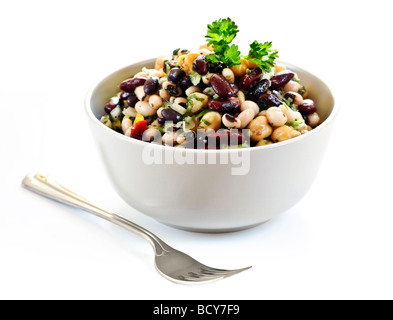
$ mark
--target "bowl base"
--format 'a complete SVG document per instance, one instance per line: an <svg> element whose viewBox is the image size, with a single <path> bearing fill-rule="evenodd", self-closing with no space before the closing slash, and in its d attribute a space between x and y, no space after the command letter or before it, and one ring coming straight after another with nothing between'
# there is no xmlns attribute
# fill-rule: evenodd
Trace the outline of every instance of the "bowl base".
<svg viewBox="0 0 393 320"><path fill-rule="evenodd" d="M205 228L201 228L187 227L170 224L157 220L159 222L173 228L191 232L204 233L225 233L236 232L245 230L253 228L263 224L269 221L269 220L261 222L256 224L238 227L228 228L211 228L213 229Z"/></svg>

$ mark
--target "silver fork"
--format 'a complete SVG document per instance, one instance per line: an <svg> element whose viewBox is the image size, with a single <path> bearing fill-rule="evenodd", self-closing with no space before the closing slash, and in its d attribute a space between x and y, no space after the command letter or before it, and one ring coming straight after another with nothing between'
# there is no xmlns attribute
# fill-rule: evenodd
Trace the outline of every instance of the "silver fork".
<svg viewBox="0 0 393 320"><path fill-rule="evenodd" d="M177 283L189 284L194 283L204 283L228 277L234 275L252 267L233 270L218 269L209 267L197 261L186 254L171 247L151 232L140 226L118 215L100 208L73 192L67 189L51 178L40 174L28 174L21 183L26 188L41 195L71 206L82 209L95 215L127 229L143 237L150 242L153 247L155 254L155 266L159 273L167 279Z"/></svg>

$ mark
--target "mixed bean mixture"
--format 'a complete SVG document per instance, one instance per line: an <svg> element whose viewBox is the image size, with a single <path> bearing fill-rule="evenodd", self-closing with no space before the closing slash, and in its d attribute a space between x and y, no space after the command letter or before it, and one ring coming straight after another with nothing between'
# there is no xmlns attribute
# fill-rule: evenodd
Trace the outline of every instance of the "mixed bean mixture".
<svg viewBox="0 0 393 320"><path fill-rule="evenodd" d="M101 122L116 131L129 137L149 142L178 147L212 149L262 146L291 139L307 133L321 122L314 101L307 98L308 92L296 74L281 64L273 62L271 67L255 63L255 59L245 57L241 57L234 63L221 58L211 41L194 51L175 49L170 57L157 57L154 69L144 68L136 74L120 83L118 94L110 99L104 108L106 114L101 118Z"/></svg>

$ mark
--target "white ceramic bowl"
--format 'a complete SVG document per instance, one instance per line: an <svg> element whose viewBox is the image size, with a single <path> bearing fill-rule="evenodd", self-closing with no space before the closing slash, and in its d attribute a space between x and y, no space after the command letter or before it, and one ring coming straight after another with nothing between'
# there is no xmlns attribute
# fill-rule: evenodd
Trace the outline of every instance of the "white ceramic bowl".
<svg viewBox="0 0 393 320"><path fill-rule="evenodd" d="M118 92L118 83L140 71L144 66L152 68L154 64L154 58L125 67L107 76L91 89L86 98L85 107L93 137L110 179L116 191L128 204L142 213L168 225L187 230L206 232L224 232L245 229L262 223L291 208L305 195L310 188L319 169L338 109L331 91L324 82L312 74L298 67L285 63L288 68L296 73L309 91L309 97L315 101L323 123L308 133L290 140L266 146L235 150L207 150L181 149L151 144L130 138L116 132L103 125L99 120L103 113L103 108L110 97ZM163 156L163 164L158 164L153 155ZM172 158L173 164L164 163ZM227 163L223 163L226 157Z"/></svg>

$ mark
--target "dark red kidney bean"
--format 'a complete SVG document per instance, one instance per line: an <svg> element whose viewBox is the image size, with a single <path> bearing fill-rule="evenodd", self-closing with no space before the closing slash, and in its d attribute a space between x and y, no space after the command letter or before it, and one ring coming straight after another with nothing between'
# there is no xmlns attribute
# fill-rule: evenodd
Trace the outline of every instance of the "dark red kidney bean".
<svg viewBox="0 0 393 320"><path fill-rule="evenodd" d="M217 99L213 99L208 102L208 108L213 111L222 112L220 113L226 112L224 113L234 114L240 111L240 109L241 103L239 99L234 97L225 100Z"/></svg>
<svg viewBox="0 0 393 320"><path fill-rule="evenodd" d="M186 76L182 77L179 83L180 87L185 91L188 88L193 85L189 76Z"/></svg>
<svg viewBox="0 0 393 320"><path fill-rule="evenodd" d="M169 81L174 82L172 83L177 83L185 76L185 72L179 68L177 67L173 68L172 68L168 74L168 77Z"/></svg>
<svg viewBox="0 0 393 320"><path fill-rule="evenodd" d="M311 114L317 111L317 108L313 100L309 99L305 99L301 105L297 107L299 108L298 109L301 113L306 115Z"/></svg>
<svg viewBox="0 0 393 320"><path fill-rule="evenodd" d="M230 83L230 85L232 88L234 92L234 95L238 95L237 94L239 90L239 87L235 84L234 83Z"/></svg>
<svg viewBox="0 0 393 320"><path fill-rule="evenodd" d="M144 85L146 81L146 78L139 77L137 78L133 78L125 80L119 85L119 88L123 91L128 92L132 92L134 91L136 87Z"/></svg>
<svg viewBox="0 0 393 320"><path fill-rule="evenodd" d="M271 82L267 79L263 79L253 87L246 95L246 100L251 100L255 102L257 102L259 98L261 95L266 93L269 87L270 83Z"/></svg>
<svg viewBox="0 0 393 320"><path fill-rule="evenodd" d="M251 86L260 81L263 76L263 73L261 69L259 68L255 68L249 73L243 76L240 81L241 85L241 87L245 90L249 90Z"/></svg>
<svg viewBox="0 0 393 320"><path fill-rule="evenodd" d="M135 105L139 100L133 92L132 94L130 94L127 98L127 105L130 107L134 107Z"/></svg>
<svg viewBox="0 0 393 320"><path fill-rule="evenodd" d="M222 70L227 67L226 64L220 61L219 62L213 63L210 64L209 68L209 72L212 73L222 73Z"/></svg>
<svg viewBox="0 0 393 320"><path fill-rule="evenodd" d="M148 78L144 84L144 91L146 95L152 95L156 93L159 87L159 85L158 78Z"/></svg>
<svg viewBox="0 0 393 320"><path fill-rule="evenodd" d="M266 93L264 94L263 94L258 98L257 103L261 110L263 110L267 109L272 106L280 106L282 103L278 98L277 96L271 93Z"/></svg>
<svg viewBox="0 0 393 320"><path fill-rule="evenodd" d="M204 55L201 55L194 60L193 64L193 68L198 74L203 75L207 74L209 71L209 66Z"/></svg>
<svg viewBox="0 0 393 320"><path fill-rule="evenodd" d="M227 98L233 97L234 93L234 91L229 82L220 74L214 74L211 78L211 85L216 94L218 94L220 97Z"/></svg>
<svg viewBox="0 0 393 320"><path fill-rule="evenodd" d="M183 120L183 116L179 113L176 111L172 109L166 108L161 111L161 114L162 116L165 121L169 121L175 123L175 124Z"/></svg>
<svg viewBox="0 0 393 320"><path fill-rule="evenodd" d="M119 98L117 97L112 97L109 101L105 106L104 109L107 114L111 114L110 113L119 103Z"/></svg>
<svg viewBox="0 0 393 320"><path fill-rule="evenodd" d="M288 70L283 70L285 71L282 71L273 76L270 80L271 82L270 89L278 89L284 86L291 80L292 80L295 75L294 73Z"/></svg>

